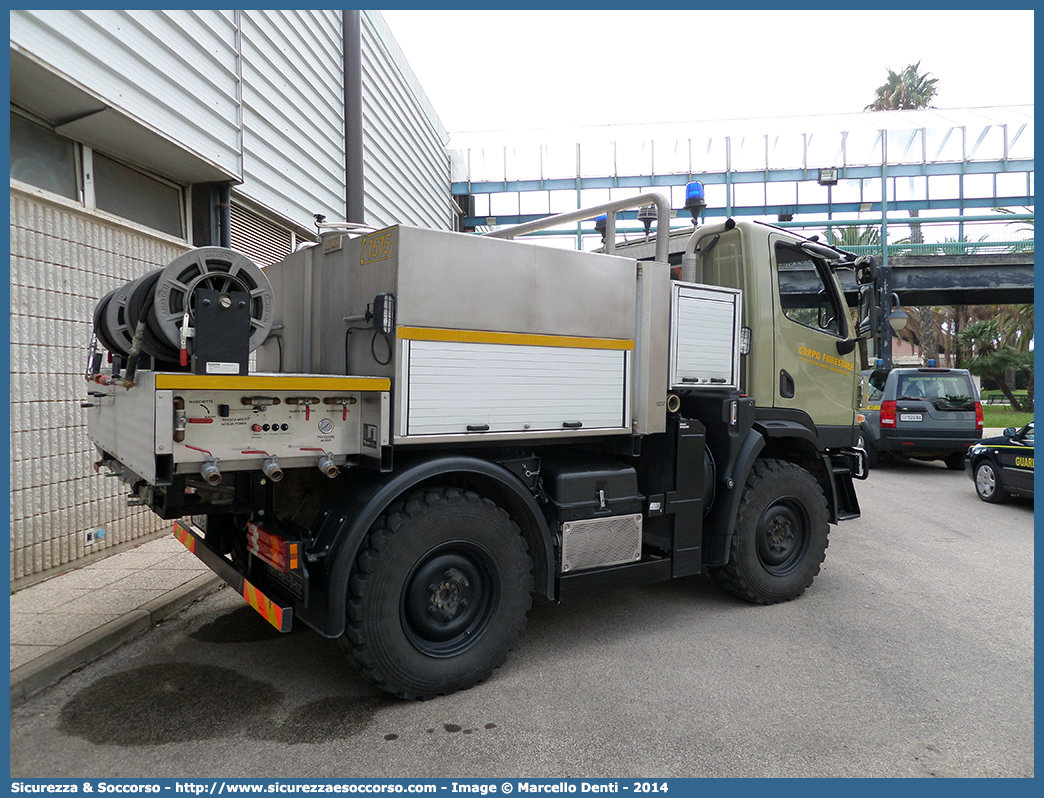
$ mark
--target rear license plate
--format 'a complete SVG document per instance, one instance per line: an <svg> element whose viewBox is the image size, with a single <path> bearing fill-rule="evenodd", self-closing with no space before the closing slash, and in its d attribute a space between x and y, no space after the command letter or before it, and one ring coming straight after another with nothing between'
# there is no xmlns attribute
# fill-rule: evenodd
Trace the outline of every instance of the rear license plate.
<svg viewBox="0 0 1044 798"><path fill-rule="evenodd" d="M922 421L922 414L918 413L908 413L904 414L900 414L899 421L912 422L918 422Z"/></svg>

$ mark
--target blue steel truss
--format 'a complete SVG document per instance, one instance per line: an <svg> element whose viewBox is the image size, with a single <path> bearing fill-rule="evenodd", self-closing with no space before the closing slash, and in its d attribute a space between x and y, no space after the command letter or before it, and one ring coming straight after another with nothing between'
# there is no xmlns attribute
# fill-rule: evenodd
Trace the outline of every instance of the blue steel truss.
<svg viewBox="0 0 1044 798"><path fill-rule="evenodd" d="M882 200L844 202L737 205L732 202L732 191L727 190L725 207L707 207L703 215L708 218L738 216L777 217L782 214L832 217L836 214L843 215L868 213L879 216L886 211L915 211L938 210L962 213L968 210L999 207L1009 208L1034 206L1032 179L1034 160L1030 159L901 165L848 167L839 170L839 180L890 180L911 177L1017 174L1025 174L1025 193L1010 196L964 197L937 199L889 200L886 207ZM697 179L707 186L723 185L727 188L738 185L818 181L818 170L800 169L589 177L505 181L453 182L451 190L454 197L465 197L477 195L547 191L582 191L594 189L651 189L682 186ZM462 223L465 228L487 225L513 225L541 218L548 214L515 214L491 216L465 216ZM618 213L620 219L637 219L637 211Z"/></svg>
<svg viewBox="0 0 1044 798"><path fill-rule="evenodd" d="M547 216L554 204L564 211L562 199L568 192L573 209L580 207L583 192L613 190L632 193L665 189L675 208L681 209L682 185L698 179L709 188L705 218L748 217L857 224L902 222L914 214L962 215L997 208L1030 210L1034 204L1033 105L986 109L923 110L777 120L752 120L762 127L755 134L744 122L694 123L579 131L574 143L543 143L540 132L502 133L503 140L465 141L465 148L451 151L452 194L461 212L457 219L463 229L511 225ZM548 212L523 213L522 196L548 192ZM574 228L578 248L595 231L589 222ZM823 168L836 168L838 185L829 186L818 179ZM497 213L490 209L510 205L508 194L517 197L518 213ZM790 189L780 184L793 184L793 200L778 202ZM620 220L636 219L636 211L618 214ZM722 202L712 203L709 195L715 187ZM965 192L968 178L978 181L974 190ZM681 211L677 222L689 222L688 213Z"/></svg>

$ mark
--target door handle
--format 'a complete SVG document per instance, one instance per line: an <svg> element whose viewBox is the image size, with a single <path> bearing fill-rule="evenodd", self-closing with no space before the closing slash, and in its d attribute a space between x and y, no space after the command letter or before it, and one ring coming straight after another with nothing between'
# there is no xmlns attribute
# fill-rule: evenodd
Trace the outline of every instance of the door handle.
<svg viewBox="0 0 1044 798"><path fill-rule="evenodd" d="M795 385L793 377L784 369L781 369L780 374L780 378L779 391L782 398L793 398L795 394Z"/></svg>

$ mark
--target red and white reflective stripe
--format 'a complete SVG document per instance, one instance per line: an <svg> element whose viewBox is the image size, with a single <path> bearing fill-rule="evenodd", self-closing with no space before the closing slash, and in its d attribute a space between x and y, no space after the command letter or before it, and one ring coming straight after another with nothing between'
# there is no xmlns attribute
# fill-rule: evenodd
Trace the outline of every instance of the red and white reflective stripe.
<svg viewBox="0 0 1044 798"><path fill-rule="evenodd" d="M248 581L244 579L243 586L243 596L247 603L257 611L261 616L278 630L283 632L283 609L272 601Z"/></svg>
<svg viewBox="0 0 1044 798"><path fill-rule="evenodd" d="M178 523L175 523L173 533L174 537L186 547L190 552L195 553L195 548L196 538L192 535Z"/></svg>

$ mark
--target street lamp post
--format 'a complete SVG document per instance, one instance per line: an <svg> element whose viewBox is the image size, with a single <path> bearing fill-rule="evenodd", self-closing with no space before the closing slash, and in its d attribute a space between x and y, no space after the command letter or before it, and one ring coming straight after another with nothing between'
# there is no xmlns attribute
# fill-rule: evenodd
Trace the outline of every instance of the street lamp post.
<svg viewBox="0 0 1044 798"><path fill-rule="evenodd" d="M892 368L892 337L893 331L897 333L906 327L909 317L902 309L898 295L890 291L891 268L882 271L882 308L879 341L879 349L877 356L881 363L881 367L888 369Z"/></svg>
<svg viewBox="0 0 1044 798"><path fill-rule="evenodd" d="M890 287L891 279L891 269L886 266L882 266L880 274L881 287L879 324L876 359L880 368L890 369L892 365L892 354L891 337L892 329L888 321L891 311L892 292Z"/></svg>

